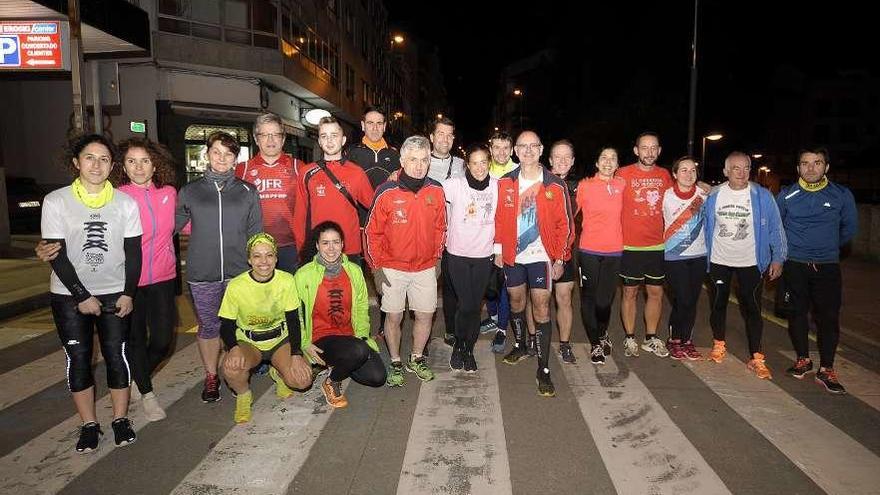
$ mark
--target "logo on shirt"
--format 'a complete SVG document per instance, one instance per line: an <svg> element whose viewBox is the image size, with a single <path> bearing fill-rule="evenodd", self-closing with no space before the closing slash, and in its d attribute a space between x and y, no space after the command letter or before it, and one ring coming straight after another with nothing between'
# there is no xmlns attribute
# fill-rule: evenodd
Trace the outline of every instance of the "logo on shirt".
<svg viewBox="0 0 880 495"><path fill-rule="evenodd" d="M408 223L408 218L407 218L405 210L402 209L398 209L394 211L392 218L392 224L404 224Z"/></svg>
<svg viewBox="0 0 880 495"><path fill-rule="evenodd" d="M831 208L831 204L828 202L826 202L822 205L827 208Z"/></svg>
<svg viewBox="0 0 880 495"><path fill-rule="evenodd" d="M345 312L343 304L343 289L339 288L332 288L328 290L329 302L328 317L333 327L339 328L344 325L343 317Z"/></svg>
<svg viewBox="0 0 880 495"><path fill-rule="evenodd" d="M263 179L257 178L253 182L258 192L262 193L268 191L281 191L283 188L283 184L281 179Z"/></svg>
<svg viewBox="0 0 880 495"><path fill-rule="evenodd" d="M92 267L92 271L96 271L99 266L103 265L104 261L104 254L110 250L106 240L107 230L107 222L100 221L100 215L92 215L92 220L84 222L83 227L86 237L86 239L82 247L85 262L88 266Z"/></svg>
<svg viewBox="0 0 880 495"><path fill-rule="evenodd" d="M320 197L325 197L326 195L326 189L324 185L319 183L316 187L316 195Z"/></svg>
<svg viewBox="0 0 880 495"><path fill-rule="evenodd" d="M258 171L254 169L255 170L252 170L248 173L253 177L257 177L258 173Z"/></svg>

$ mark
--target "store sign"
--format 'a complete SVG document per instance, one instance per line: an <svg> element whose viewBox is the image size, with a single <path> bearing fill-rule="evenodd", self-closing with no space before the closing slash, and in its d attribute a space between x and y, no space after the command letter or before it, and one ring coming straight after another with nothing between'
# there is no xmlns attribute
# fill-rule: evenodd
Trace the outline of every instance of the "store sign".
<svg viewBox="0 0 880 495"><path fill-rule="evenodd" d="M66 48L67 38L67 23L62 21L0 21L0 71L11 70L69 70L69 59Z"/></svg>

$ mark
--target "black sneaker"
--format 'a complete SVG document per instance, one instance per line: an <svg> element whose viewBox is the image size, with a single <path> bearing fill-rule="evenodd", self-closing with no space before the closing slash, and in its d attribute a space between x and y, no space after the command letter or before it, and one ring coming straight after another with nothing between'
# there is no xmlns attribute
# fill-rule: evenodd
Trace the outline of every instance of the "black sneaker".
<svg viewBox="0 0 880 495"><path fill-rule="evenodd" d="M114 434L115 443L117 447L125 446L135 442L137 437L132 427L131 421L126 417L125 417L114 420L111 424Z"/></svg>
<svg viewBox="0 0 880 495"><path fill-rule="evenodd" d="M544 369L537 372L536 381L539 395L545 397L555 397L556 393L555 388L550 377L549 370Z"/></svg>
<svg viewBox="0 0 880 495"><path fill-rule="evenodd" d="M498 354L502 354L506 347L506 332L499 329L496 333L494 337L492 342L491 347L492 352Z"/></svg>
<svg viewBox="0 0 880 495"><path fill-rule="evenodd" d="M613 345L609 338L607 333L600 337L600 344L598 344L602 347L603 355L608 356L612 354Z"/></svg>
<svg viewBox="0 0 880 495"><path fill-rule="evenodd" d="M537 355L537 344L535 335L529 335L527 343L527 356L533 357Z"/></svg>
<svg viewBox="0 0 880 495"><path fill-rule="evenodd" d="M523 347L523 346L519 344L515 344L511 351L502 359L506 364L515 365L520 361L528 357L527 353Z"/></svg>
<svg viewBox="0 0 880 495"><path fill-rule="evenodd" d="M836 372L831 368L820 368L815 377L816 382L824 386L827 391L833 394L845 394L846 392L845 388L839 383Z"/></svg>
<svg viewBox="0 0 880 495"><path fill-rule="evenodd" d="M75 448L77 453L87 453L96 450L98 446L100 438L103 434L99 424L95 422L89 422L81 426L79 439Z"/></svg>
<svg viewBox="0 0 880 495"><path fill-rule="evenodd" d="M456 338L454 334L450 333L445 333L444 338L444 343L445 343L450 346L454 346L456 341Z"/></svg>
<svg viewBox="0 0 880 495"><path fill-rule="evenodd" d="M592 346L591 351L590 357L592 364L597 365L605 365L605 355L602 344Z"/></svg>
<svg viewBox="0 0 880 495"><path fill-rule="evenodd" d="M453 348L453 349L449 364L451 370L463 370L465 360L463 351L457 348Z"/></svg>
<svg viewBox="0 0 880 495"><path fill-rule="evenodd" d="M221 400L220 389L220 381L218 375L208 373L205 378L201 398L204 403L215 402Z"/></svg>
<svg viewBox="0 0 880 495"><path fill-rule="evenodd" d="M786 370L786 374L798 379L802 379L805 375L813 370L813 364L810 358L798 358L795 364L791 367Z"/></svg>
<svg viewBox="0 0 880 495"><path fill-rule="evenodd" d="M470 373L475 373L478 369L477 364L473 353L464 353L464 371Z"/></svg>
<svg viewBox="0 0 880 495"><path fill-rule="evenodd" d="M573 353L570 343L559 343L559 353L561 358L563 362L573 364L577 362L577 358Z"/></svg>

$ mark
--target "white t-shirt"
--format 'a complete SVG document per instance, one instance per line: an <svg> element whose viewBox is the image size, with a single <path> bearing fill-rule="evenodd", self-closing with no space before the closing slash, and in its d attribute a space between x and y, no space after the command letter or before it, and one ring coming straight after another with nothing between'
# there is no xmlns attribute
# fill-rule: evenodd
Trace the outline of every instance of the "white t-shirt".
<svg viewBox="0 0 880 495"><path fill-rule="evenodd" d="M519 211L517 217L517 247L515 263L524 264L551 261L540 237L538 222L536 197L540 189L542 178L534 180L528 180L520 172L519 181Z"/></svg>
<svg viewBox="0 0 880 495"><path fill-rule="evenodd" d="M428 177L442 184L447 179L464 176L464 163L462 159L451 154L445 158L438 158L431 153L429 169L427 173Z"/></svg>
<svg viewBox="0 0 880 495"><path fill-rule="evenodd" d="M747 267L757 265L755 243L753 209L751 204L750 185L741 190L734 191L726 183L719 188L714 211L706 213L715 215L715 224L713 234L711 262L729 267Z"/></svg>
<svg viewBox="0 0 880 495"><path fill-rule="evenodd" d="M124 239L143 235L137 203L129 196L115 189L111 201L101 208L90 209L75 198L71 185L49 193L44 200L41 223L41 236L45 239L65 239L66 253L84 287L93 295L111 294L123 291L125 283L125 268ZM53 271L50 280L50 292L55 294L70 295L69 291Z"/></svg>

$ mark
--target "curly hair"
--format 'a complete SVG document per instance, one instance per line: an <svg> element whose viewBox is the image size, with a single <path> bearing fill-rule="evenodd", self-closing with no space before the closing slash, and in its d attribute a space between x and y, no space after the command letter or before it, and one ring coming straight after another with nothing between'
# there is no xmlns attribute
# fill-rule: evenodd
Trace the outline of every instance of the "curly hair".
<svg viewBox="0 0 880 495"><path fill-rule="evenodd" d="M118 152L117 148L110 139L102 135L94 134L86 134L84 135L76 135L70 138L63 148L61 156L61 165L70 172L73 177L79 176L79 171L72 161L78 159L81 152L89 145L93 143L97 143L105 146L110 151L111 163L118 163Z"/></svg>
<svg viewBox="0 0 880 495"><path fill-rule="evenodd" d="M141 137L133 137L121 141L118 146L123 166L115 168L111 174L110 181L117 186L132 182L124 170L125 157L129 150L138 148L146 151L149 156L154 169L152 181L156 188L160 188L166 185L176 185L176 175L173 156L166 146Z"/></svg>

